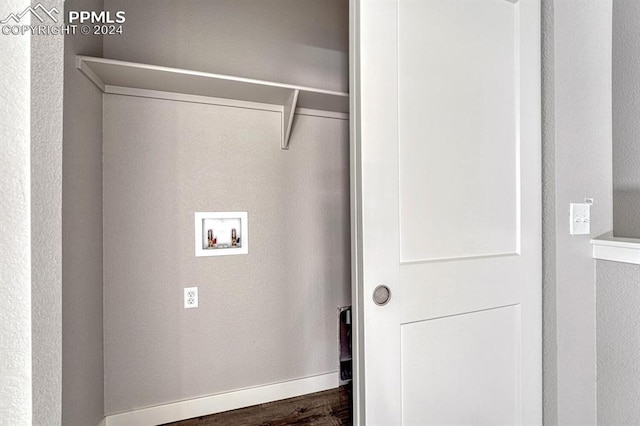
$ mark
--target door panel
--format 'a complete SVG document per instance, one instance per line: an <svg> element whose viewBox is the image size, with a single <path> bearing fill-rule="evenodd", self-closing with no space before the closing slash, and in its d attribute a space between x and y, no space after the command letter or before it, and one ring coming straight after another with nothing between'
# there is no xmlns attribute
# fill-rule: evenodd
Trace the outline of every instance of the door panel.
<svg viewBox="0 0 640 426"><path fill-rule="evenodd" d="M358 325L356 345L356 391L363 406L355 419L365 425L502 424L541 424L541 221L540 106L540 0L352 0L355 16L352 39L353 204L355 208L355 312ZM392 291L389 303L378 307L371 298L375 287L384 284Z"/></svg>
<svg viewBox="0 0 640 426"><path fill-rule="evenodd" d="M408 262L492 255L519 251L519 203L520 179L519 172L518 85L519 5L503 0L452 1L448 0L399 0L398 117L400 152L400 199L401 261Z"/></svg>
<svg viewBox="0 0 640 426"><path fill-rule="evenodd" d="M402 287L401 314L401 322L405 323L476 311L519 303L521 297L519 284L522 280L522 263L519 256L502 256L493 258L468 259L460 262L448 261L417 264L401 265L399 281ZM496 276L496 271L500 271L500 276Z"/></svg>
<svg viewBox="0 0 640 426"><path fill-rule="evenodd" d="M480 425L518 424L519 399L519 325L520 311L518 305L402 325L403 421L404 425L424 425L427 418L430 424L449 425L454 417L459 424Z"/></svg>

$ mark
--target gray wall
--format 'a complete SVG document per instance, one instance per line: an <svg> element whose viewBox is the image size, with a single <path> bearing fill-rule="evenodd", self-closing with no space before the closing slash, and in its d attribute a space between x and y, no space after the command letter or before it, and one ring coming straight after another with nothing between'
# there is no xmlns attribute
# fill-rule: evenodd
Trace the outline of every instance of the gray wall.
<svg viewBox="0 0 640 426"><path fill-rule="evenodd" d="M61 423L62 359L62 243L62 222L61 212L63 124L64 44L64 36L33 37L31 41L31 180L32 296L32 350L33 384L33 423L39 425ZM47 1L47 7L57 7L61 12L65 6L63 0Z"/></svg>
<svg viewBox="0 0 640 426"><path fill-rule="evenodd" d="M638 312L640 304L640 265L628 264L604 261L597 261L597 295L598 305L597 312L598 364L598 425L628 425L640 423L640 360L637 356L640 352L640 316Z"/></svg>
<svg viewBox="0 0 640 426"><path fill-rule="evenodd" d="M589 236L569 236L569 202L582 202L586 196L596 199L592 211L591 235L596 236L610 230L612 226L611 68L611 0L569 0L558 1L544 0L543 5L544 34L543 41L543 127L544 225L543 234L544 256L544 314L545 424L596 424L596 357L595 276Z"/></svg>
<svg viewBox="0 0 640 426"><path fill-rule="evenodd" d="M350 270L348 121L297 116L289 152L280 150L280 113L110 95L104 101L104 208L105 397L107 414L237 389L337 371L337 307L349 304ZM194 211L229 211L248 210L250 239L249 255L194 258ZM182 288L188 286L199 286L199 308L184 310Z"/></svg>
<svg viewBox="0 0 640 426"><path fill-rule="evenodd" d="M96 425L103 418L103 370L102 219L102 94L88 79L75 69L75 53L101 56L102 50L102 41L100 36L65 36L64 117L63 168L62 185L62 362L62 421L64 425ZM64 7L68 10L102 10L102 0L67 0Z"/></svg>
<svg viewBox="0 0 640 426"><path fill-rule="evenodd" d="M640 362L637 357L640 352L640 318L637 313L640 302L640 266L636 265L604 261L597 261L597 339L598 361L598 423L603 425L636 424L640 422L640 406L638 399L640 392ZM640 222L638 218L640 207L640 127L638 120L640 113L640 3L635 0L613 0L613 171L614 219L613 228L615 236L640 238Z"/></svg>
<svg viewBox="0 0 640 426"><path fill-rule="evenodd" d="M110 10L126 10L126 30L122 36L106 37L104 48L105 57L159 65L220 73L340 91L348 91L348 1L344 0L182 0L178 1L168 0L105 0L105 6Z"/></svg>
<svg viewBox="0 0 640 426"><path fill-rule="evenodd" d="M280 118L279 113L109 95L104 102L104 272L105 401L108 414L231 390L337 371L337 307L349 304L350 288L348 121L296 116L290 151L280 151ZM348 2L299 0L247 1L137 1L105 0L108 10L126 10L126 29L123 37L104 37L104 57L215 72L344 91L348 85ZM193 215L195 211L222 211L248 210L251 240L248 256L194 258ZM199 286L201 307L189 311L182 308L183 287L188 286Z"/></svg>
<svg viewBox="0 0 640 426"><path fill-rule="evenodd" d="M613 13L613 120L614 202L614 221L613 228L614 236L640 238L640 222L637 217L640 212L640 52L640 3L636 0L614 0Z"/></svg>
<svg viewBox="0 0 640 426"><path fill-rule="evenodd" d="M0 65L0 139L0 217L0 307L0 425L30 425L32 419L31 312L31 299L30 170L30 67L30 35L16 37L0 36L0 51L4 53ZM19 12L29 5L29 1L9 0L3 2L0 8L2 16L11 12Z"/></svg>

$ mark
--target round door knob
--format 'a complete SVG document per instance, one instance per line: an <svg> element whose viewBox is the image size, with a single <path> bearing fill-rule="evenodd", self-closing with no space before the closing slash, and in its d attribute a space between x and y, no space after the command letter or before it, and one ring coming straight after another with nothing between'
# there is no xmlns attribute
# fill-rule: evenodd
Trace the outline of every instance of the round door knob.
<svg viewBox="0 0 640 426"><path fill-rule="evenodd" d="M379 285L374 289L373 296L373 300L376 305L381 306L386 305L389 301L391 297L391 292L389 288L385 285Z"/></svg>

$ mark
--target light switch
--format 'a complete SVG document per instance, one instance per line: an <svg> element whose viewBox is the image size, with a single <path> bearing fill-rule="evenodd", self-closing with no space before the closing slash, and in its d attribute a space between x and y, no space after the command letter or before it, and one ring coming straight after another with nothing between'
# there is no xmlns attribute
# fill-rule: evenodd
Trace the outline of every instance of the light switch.
<svg viewBox="0 0 640 426"><path fill-rule="evenodd" d="M591 203L570 203L570 235L581 235L590 234L590 211Z"/></svg>

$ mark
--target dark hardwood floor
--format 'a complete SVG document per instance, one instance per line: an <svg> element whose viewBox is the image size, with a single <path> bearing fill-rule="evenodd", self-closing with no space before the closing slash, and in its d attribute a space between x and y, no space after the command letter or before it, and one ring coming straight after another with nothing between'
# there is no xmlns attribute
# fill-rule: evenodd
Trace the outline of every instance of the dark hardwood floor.
<svg viewBox="0 0 640 426"><path fill-rule="evenodd" d="M282 426L288 425L333 426L352 425L352 400L351 385L298 397L258 405L226 412L191 419L168 424L172 426Z"/></svg>

